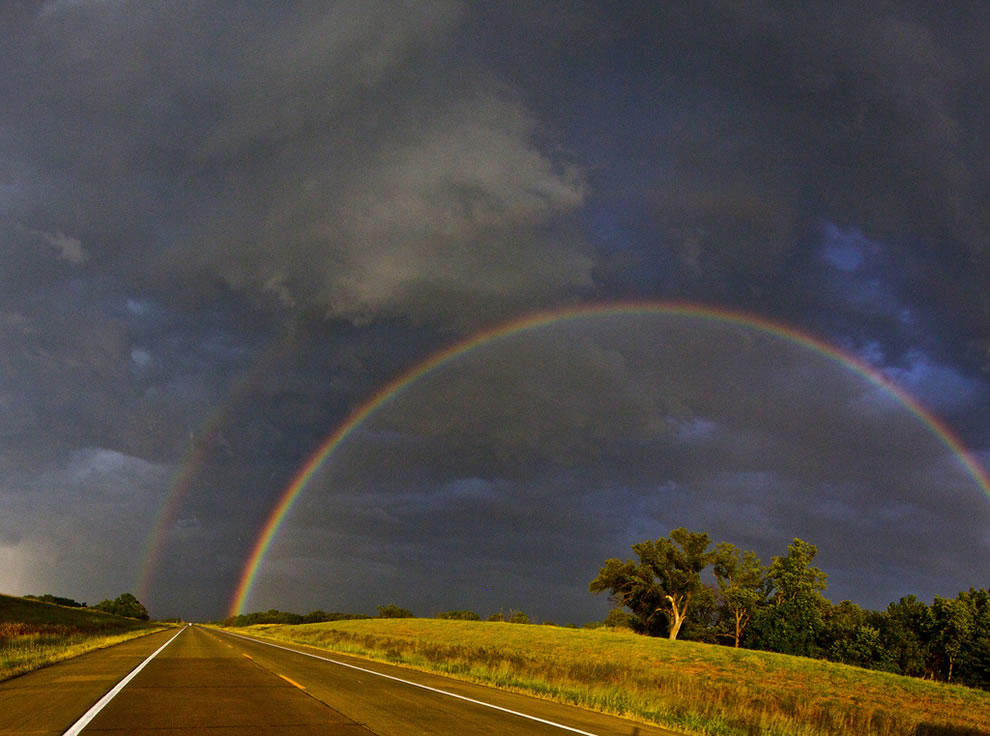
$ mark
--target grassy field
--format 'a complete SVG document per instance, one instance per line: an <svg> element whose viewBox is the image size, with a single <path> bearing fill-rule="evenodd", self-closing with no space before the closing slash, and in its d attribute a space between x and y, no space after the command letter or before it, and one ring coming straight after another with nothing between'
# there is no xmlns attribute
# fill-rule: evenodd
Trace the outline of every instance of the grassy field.
<svg viewBox="0 0 990 736"><path fill-rule="evenodd" d="M691 734L801 736L971 736L990 734L990 693L790 656L639 636L621 631L568 629L548 626L424 619L374 619L302 625L262 625L243 628L243 632L373 658L477 681L675 728Z"/></svg>
<svg viewBox="0 0 990 736"><path fill-rule="evenodd" d="M0 594L0 681L55 662L73 657L88 651L108 646L164 628L163 626L115 616L89 608L72 608Z"/></svg>

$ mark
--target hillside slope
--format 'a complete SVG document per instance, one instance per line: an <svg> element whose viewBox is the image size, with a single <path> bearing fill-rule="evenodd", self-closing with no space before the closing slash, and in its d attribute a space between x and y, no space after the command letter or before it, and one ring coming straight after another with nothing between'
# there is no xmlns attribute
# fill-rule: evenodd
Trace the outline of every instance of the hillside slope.
<svg viewBox="0 0 990 736"><path fill-rule="evenodd" d="M805 658L704 644L645 637L622 631L569 629L549 626L424 619L373 619L300 625L258 625L236 631L379 659L504 687L698 733L726 735L759 734L890 736L897 733L924 736L974 736L990 733L990 693Z"/></svg>
<svg viewBox="0 0 990 736"><path fill-rule="evenodd" d="M0 681L51 663L159 630L164 627L133 619L120 617L90 608L76 608L0 594Z"/></svg>

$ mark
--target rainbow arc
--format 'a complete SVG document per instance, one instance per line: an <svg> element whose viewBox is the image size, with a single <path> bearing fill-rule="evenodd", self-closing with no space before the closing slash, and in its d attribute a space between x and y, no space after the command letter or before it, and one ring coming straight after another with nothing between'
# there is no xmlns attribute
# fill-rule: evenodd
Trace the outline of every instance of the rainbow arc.
<svg viewBox="0 0 990 736"><path fill-rule="evenodd" d="M313 478L341 445L369 418L427 375L483 347L525 332L563 322L613 315L659 315L676 316L744 327L788 341L840 364L890 394L923 424L952 452L988 498L990 498L990 477L951 429L913 397L862 360L816 337L775 321L751 314L690 303L670 302L635 302L601 305L586 305L528 315L477 333L438 352L399 375L363 403L316 448L282 492L258 534L243 568L228 613L235 616L243 611L250 597L254 583L271 544L295 503Z"/></svg>

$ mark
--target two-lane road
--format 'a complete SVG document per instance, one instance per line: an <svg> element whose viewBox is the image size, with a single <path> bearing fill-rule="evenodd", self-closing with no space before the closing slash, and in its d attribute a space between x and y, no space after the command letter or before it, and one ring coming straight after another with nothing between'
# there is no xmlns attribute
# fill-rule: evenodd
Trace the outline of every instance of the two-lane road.
<svg viewBox="0 0 990 736"><path fill-rule="evenodd" d="M501 736L591 734L595 736L662 736L672 732L634 724L630 721L473 684L297 646L286 647L201 627L188 627L142 668L80 731L84 734L104 733L167 736L196 733L217 736L245 736L249 734L332 734L394 736L461 734ZM123 677L175 634L175 630L104 650L0 684L0 734L62 734Z"/></svg>

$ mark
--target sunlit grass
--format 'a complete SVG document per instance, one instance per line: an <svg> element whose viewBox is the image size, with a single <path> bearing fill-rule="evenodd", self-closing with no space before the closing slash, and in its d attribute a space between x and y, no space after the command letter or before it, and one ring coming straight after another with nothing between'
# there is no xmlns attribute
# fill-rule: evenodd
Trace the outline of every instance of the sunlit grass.
<svg viewBox="0 0 990 736"><path fill-rule="evenodd" d="M89 651L106 647L165 628L161 626L115 616L91 609L67 608L62 606L0 595L0 680L4 680L56 662L74 657Z"/></svg>
<svg viewBox="0 0 990 736"><path fill-rule="evenodd" d="M622 631L573 629L483 622L418 619L373 619L302 625L262 625L244 628L245 632L411 666L675 728L691 733L718 736L845 736L852 733L863 736L973 736L990 733L990 693L815 660L694 643L644 637Z"/></svg>

